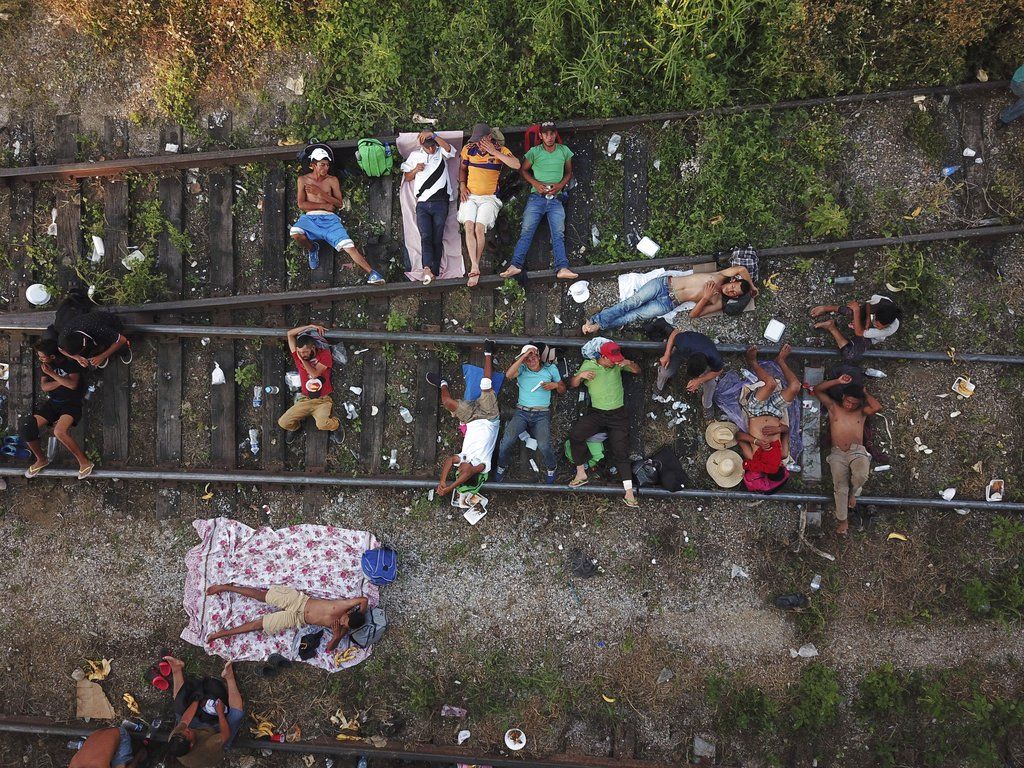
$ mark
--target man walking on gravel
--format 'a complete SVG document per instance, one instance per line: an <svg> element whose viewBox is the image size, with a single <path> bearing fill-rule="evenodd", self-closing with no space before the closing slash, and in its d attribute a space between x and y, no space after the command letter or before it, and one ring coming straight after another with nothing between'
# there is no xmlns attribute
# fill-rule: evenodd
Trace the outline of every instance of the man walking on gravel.
<svg viewBox="0 0 1024 768"><path fill-rule="evenodd" d="M818 398L829 414L832 447L827 460L833 480L837 524L836 533L844 536L849 530L848 514L855 509L870 471L870 455L864 445L864 428L866 417L881 411L881 405L863 387L852 383L852 377L845 374L835 379L823 382L809 389L810 394ZM827 394L830 390L842 393L838 401Z"/></svg>
<svg viewBox="0 0 1024 768"><path fill-rule="evenodd" d="M579 275L570 269L565 246L565 217L564 202L569 197L565 189L572 177L572 162L573 152L565 145L556 141L558 135L555 122L541 122L540 129L541 143L528 151L520 168L520 175L532 188L524 210L521 233L510 265L500 276L504 278L510 278L520 273L524 266L527 253L542 218L547 217L554 256L554 265L559 279L576 279Z"/></svg>
<svg viewBox="0 0 1024 768"><path fill-rule="evenodd" d="M333 403L331 397L333 359L329 348L323 348L318 345L314 332L322 339L325 333L323 326L306 325L291 329L287 335L290 352L300 378L300 394L298 400L278 419L278 424L286 433L286 445L294 442L306 419L312 415L318 430L331 432L332 443L340 424L340 420L332 416Z"/></svg>
<svg viewBox="0 0 1024 768"><path fill-rule="evenodd" d="M338 178L330 173L330 157L326 149L318 147L310 153L310 172L299 177L297 183L297 205L303 213L290 230L291 237L306 251L310 268L315 270L319 265L319 249L323 242L338 251L344 250L350 257L367 275L367 283L374 284L385 282L384 278L373 269L355 245L335 211L344 206Z"/></svg>
<svg viewBox="0 0 1024 768"><path fill-rule="evenodd" d="M464 225L467 252L470 260L470 269L467 285L471 287L477 286L480 276L480 261L484 250L486 232L494 227L502 204L496 195L501 171L506 167L516 170L520 168L520 162L507 147L497 147L492 139L490 126L485 123L480 123L474 126L469 142L463 148L461 154L458 221Z"/></svg>
<svg viewBox="0 0 1024 768"><path fill-rule="evenodd" d="M577 471L569 485L574 488L587 484L589 480L586 471L588 456L587 441L597 433L605 432L610 460L616 467L625 492L624 503L633 509L639 506L633 491L632 468L628 456L629 416L626 408L622 376L624 370L635 375L641 372L639 365L625 358L618 344L610 341L600 346L600 356L595 360L586 360L569 382L574 389L585 383L591 397L591 411L579 418L570 431L569 439L572 459Z"/></svg>

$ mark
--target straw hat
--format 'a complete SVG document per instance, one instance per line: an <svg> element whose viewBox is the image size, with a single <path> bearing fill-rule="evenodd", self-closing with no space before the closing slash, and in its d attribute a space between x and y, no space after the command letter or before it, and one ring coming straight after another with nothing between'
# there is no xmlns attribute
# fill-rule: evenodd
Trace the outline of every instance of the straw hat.
<svg viewBox="0 0 1024 768"><path fill-rule="evenodd" d="M737 452L730 450L717 450L707 459L707 469L710 476L720 487L729 488L736 486L741 482L744 473L741 456Z"/></svg>
<svg viewBox="0 0 1024 768"><path fill-rule="evenodd" d="M706 429L705 437L708 445L717 450L734 447L737 443L736 434L739 428L731 422L723 421L713 421Z"/></svg>

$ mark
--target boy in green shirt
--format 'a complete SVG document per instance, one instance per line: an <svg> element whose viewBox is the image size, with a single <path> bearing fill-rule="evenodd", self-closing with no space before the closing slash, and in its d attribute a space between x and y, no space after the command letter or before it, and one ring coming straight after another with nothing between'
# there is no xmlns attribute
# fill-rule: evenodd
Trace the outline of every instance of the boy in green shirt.
<svg viewBox="0 0 1024 768"><path fill-rule="evenodd" d="M616 342L607 342L601 346L599 359L585 361L570 381L570 386L577 387L584 381L591 398L591 411L577 421L570 432L569 439L572 458L577 473L569 485L575 488L586 484L589 480L586 470L589 453L586 441L599 432L605 431L607 451L621 478L625 492L624 503L633 509L639 506L633 491L631 466L628 457L629 416L624 404L622 370L635 374L640 372L639 364L626 359Z"/></svg>
<svg viewBox="0 0 1024 768"><path fill-rule="evenodd" d="M554 122L547 121L540 125L541 144L530 149L520 167L520 175L533 189L528 198L524 212L521 234L509 267L500 276L508 279L522 272L528 250L542 218L547 217L554 256L554 265L558 278L573 280L579 276L570 269L565 246L565 213L563 204L568 195L564 191L572 176L572 151L565 145L557 142L557 130Z"/></svg>

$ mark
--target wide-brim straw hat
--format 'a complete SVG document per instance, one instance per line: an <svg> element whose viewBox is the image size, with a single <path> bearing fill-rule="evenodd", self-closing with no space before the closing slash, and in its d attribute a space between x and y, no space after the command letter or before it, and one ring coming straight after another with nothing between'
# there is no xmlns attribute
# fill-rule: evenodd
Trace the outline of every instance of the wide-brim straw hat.
<svg viewBox="0 0 1024 768"><path fill-rule="evenodd" d="M707 461L707 470L712 479L721 487L726 488L734 487L742 481L744 473L742 457L735 451L723 449L713 452Z"/></svg>
<svg viewBox="0 0 1024 768"><path fill-rule="evenodd" d="M717 450L734 447L737 443L736 435L738 431L738 427L734 423L725 421L714 421L707 426L705 434L706 441L708 445Z"/></svg>

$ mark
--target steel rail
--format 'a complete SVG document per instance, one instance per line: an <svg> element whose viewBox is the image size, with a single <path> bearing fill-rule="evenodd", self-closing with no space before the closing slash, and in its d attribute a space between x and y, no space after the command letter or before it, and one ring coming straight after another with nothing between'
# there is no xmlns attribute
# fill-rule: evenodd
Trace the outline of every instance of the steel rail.
<svg viewBox="0 0 1024 768"><path fill-rule="evenodd" d="M127 172L146 173L262 162L294 160L304 144L287 144L218 151L161 155L91 162L0 168L0 179L28 181L43 181L120 175ZM914 88L874 93L819 97L770 103L756 103L607 118L565 120L559 123L561 132L586 132L628 127L651 122L675 121L692 117L729 115L760 111L778 111L834 105L838 106L871 102L891 101L918 96L943 96L948 95L971 96L1006 88L1008 81L992 81L984 83L970 83L958 85ZM333 148L340 150L354 150L358 140L328 141ZM502 129L507 136L523 133L528 126L520 125ZM395 137L387 134L379 139L393 142Z"/></svg>
<svg viewBox="0 0 1024 768"><path fill-rule="evenodd" d="M643 760L560 756L545 758L509 758L460 749L451 749L424 744L387 745L379 748L365 742L347 743L322 739L317 741L282 743L243 738L235 740L229 750L269 750L273 752L349 757L365 756L370 760L377 759L410 761L415 760L439 764L463 763L470 764L487 764L500 768L668 768L668 764ZM81 738L87 736L100 728L85 728L60 725L48 718L0 717L0 732L24 735ZM165 742L169 734L161 732L152 736L152 741Z"/></svg>
<svg viewBox="0 0 1024 768"><path fill-rule="evenodd" d="M345 477L294 472L280 473L266 473L250 471L132 469L97 470L91 474L90 479L195 483L220 483L316 486L338 488L377 488L395 490L428 490L436 487L437 480L429 478L372 476L360 477ZM795 492L782 492L769 496L750 492L719 489L688 489L672 492L663 489L642 488L637 491L642 497L661 499L706 499L736 501L769 501L791 503L829 503L833 497L829 495ZM861 496L859 502L878 506L950 509L972 509L989 511L1024 512L1024 502L990 502L968 499L948 500L913 497ZM518 492L544 494L570 494L617 496L623 493L621 485L590 484L577 488L557 484L510 482L484 484L489 492ZM52 469L48 467L35 477L72 478L77 477L77 469ZM24 475L24 468L0 466L0 476L14 477Z"/></svg>
<svg viewBox="0 0 1024 768"><path fill-rule="evenodd" d="M480 345L488 338L500 346L518 347L528 343L541 343L564 348L580 348L591 339L582 336L508 335L487 335L467 333L398 332L350 329L331 329L326 332L327 340L373 344L433 344ZM288 329L284 328L127 323L124 330L130 334L169 336L188 338L251 339L284 338ZM1024 356L965 352L924 352L905 350L869 350L864 353L867 358L883 360L908 360L918 362L955 362L1013 365L1024 365ZM0 331L32 333L44 331L47 325L39 320L0 315ZM792 347L791 353L797 357L818 359L840 357L840 351L834 347ZM661 342L622 339L617 342L627 349L663 351L665 344ZM750 344L721 343L716 345L720 352L739 354L745 353ZM759 346L760 354L768 355L778 353L778 345Z"/></svg>
<svg viewBox="0 0 1024 768"><path fill-rule="evenodd" d="M404 295L443 291L464 287L463 279L434 280L430 285L409 281L372 285L341 286L317 289L156 302L142 305L104 307L108 311L124 314L147 314L222 311L286 304L325 303L353 298ZM913 234L894 237L879 237L758 249L759 255L764 257L795 256L952 240L974 240L1024 234L1024 224L1013 224ZM713 262L716 257L709 255L677 256L616 263L578 266L574 268L581 278L596 278L639 269L678 268ZM539 270L528 273L529 282L557 282L555 270ZM506 282L498 274L480 277L478 288L494 288ZM8 316L50 318L46 323L52 322L53 312L33 312Z"/></svg>

